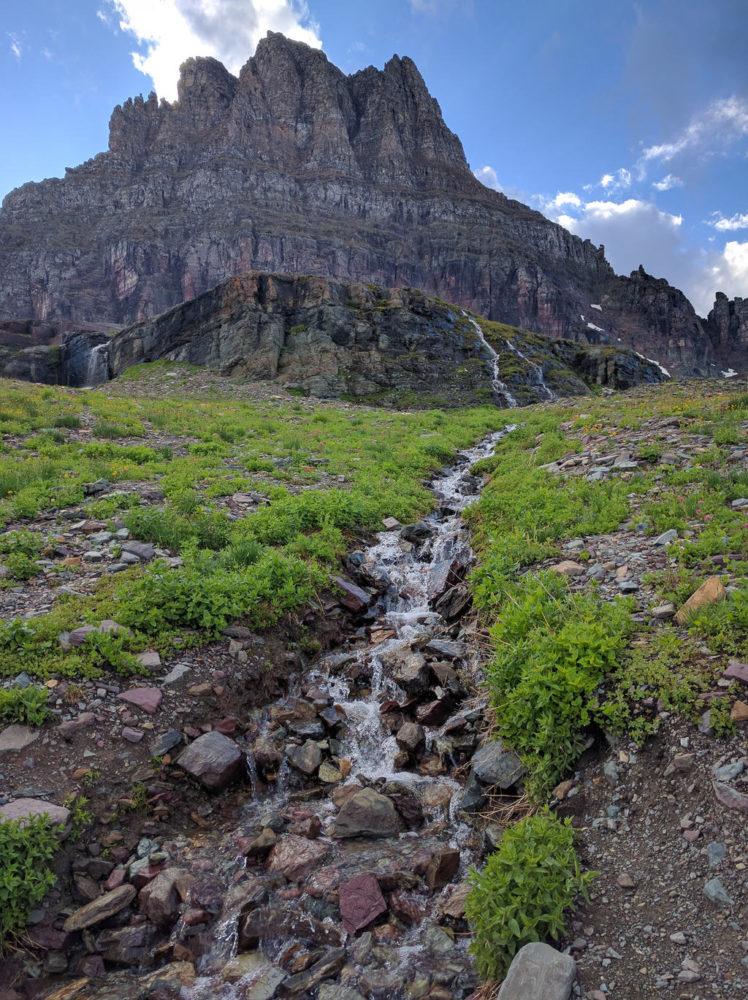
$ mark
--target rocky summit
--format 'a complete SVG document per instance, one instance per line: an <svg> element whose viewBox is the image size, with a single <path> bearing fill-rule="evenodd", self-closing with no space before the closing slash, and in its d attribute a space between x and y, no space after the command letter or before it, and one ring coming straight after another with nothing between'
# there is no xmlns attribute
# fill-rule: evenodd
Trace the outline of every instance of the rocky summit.
<svg viewBox="0 0 748 1000"><path fill-rule="evenodd" d="M748 323L744 301L719 297L707 321L699 318L682 292L640 270L629 277L617 276L599 249L527 207L483 186L471 172L458 137L449 130L413 61L394 56L381 71L371 67L346 77L321 52L270 32L236 78L212 58L189 59L182 67L177 102L132 99L112 112L108 150L57 179L24 185L7 196L0 212L0 344L59 345L85 326L111 330L148 319L209 290L228 277L253 270L309 274L391 287L414 286L492 320L578 342L624 344L662 363L675 374L718 374L720 369L744 369L748 356Z"/></svg>

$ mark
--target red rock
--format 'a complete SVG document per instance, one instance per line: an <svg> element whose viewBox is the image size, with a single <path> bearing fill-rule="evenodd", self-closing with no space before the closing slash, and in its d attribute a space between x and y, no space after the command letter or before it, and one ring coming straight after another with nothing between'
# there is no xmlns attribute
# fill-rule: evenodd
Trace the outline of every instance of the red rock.
<svg viewBox="0 0 748 1000"><path fill-rule="evenodd" d="M356 585L339 577L333 577L333 583L343 592L340 598L340 603L354 612L368 606L372 599L371 595Z"/></svg>
<svg viewBox="0 0 748 1000"><path fill-rule="evenodd" d="M66 807L57 805L41 800L29 798L19 798L0 807L0 820L20 820L45 814L48 815L50 824L63 826L67 823L71 813Z"/></svg>
<svg viewBox="0 0 748 1000"><path fill-rule="evenodd" d="M69 740L78 732L83 729L88 728L95 724L95 715L91 712L83 712L73 719L62 723L57 726L57 733L65 739Z"/></svg>
<svg viewBox="0 0 748 1000"><path fill-rule="evenodd" d="M160 706L163 698L163 694L159 689L150 687L143 687L139 688L135 688L117 695L119 699L135 706L150 714L154 714Z"/></svg>
<svg viewBox="0 0 748 1000"><path fill-rule="evenodd" d="M199 737L183 751L177 761L178 766L199 780L203 786L212 790L218 790L226 786L241 772L243 764L243 756L237 744L222 734L212 731Z"/></svg>
<svg viewBox="0 0 748 1000"><path fill-rule="evenodd" d="M748 796L739 792L731 786L723 782L713 781L712 783L713 789L718 800L728 808L739 810L743 812L748 812Z"/></svg>
<svg viewBox="0 0 748 1000"><path fill-rule="evenodd" d="M722 676L726 679L736 679L748 684L748 664L732 659L728 662L728 666Z"/></svg>
<svg viewBox="0 0 748 1000"><path fill-rule="evenodd" d="M183 912L181 918L186 926L195 926L202 923L207 923L210 918L210 914L203 909L195 908L189 908Z"/></svg>
<svg viewBox="0 0 748 1000"><path fill-rule="evenodd" d="M137 743L141 741L144 735L143 731L134 729L129 727L124 727L122 733L122 738L131 743Z"/></svg>
<svg viewBox="0 0 748 1000"><path fill-rule="evenodd" d="M692 843L696 841L699 837L700 833L699 829L688 829L683 831L683 836L686 841Z"/></svg>
<svg viewBox="0 0 748 1000"><path fill-rule="evenodd" d="M419 723L426 725L434 726L441 725L449 715L451 708L451 699L447 698L441 698L433 701L419 707L416 711L416 717Z"/></svg>
<svg viewBox="0 0 748 1000"><path fill-rule="evenodd" d="M281 837L272 849L269 859L269 870L283 875L290 881L302 882L315 870L330 851L330 845L291 834L287 834Z"/></svg>
<svg viewBox="0 0 748 1000"><path fill-rule="evenodd" d="M318 816L314 815L310 817L299 821L289 826L288 833L304 837L308 839L315 839L321 835L321 822Z"/></svg>
<svg viewBox="0 0 748 1000"><path fill-rule="evenodd" d="M213 727L215 731L227 736L233 736L239 725L238 720L231 716L229 716L222 719Z"/></svg>
<svg viewBox="0 0 748 1000"><path fill-rule="evenodd" d="M409 926L415 925L421 921L425 915L425 908L417 903L417 902L404 892L392 892L388 898L390 909L394 916L403 923Z"/></svg>
<svg viewBox="0 0 748 1000"><path fill-rule="evenodd" d="M163 865L148 865L137 872L132 879L132 883L136 889L141 890L150 882L158 876L164 869Z"/></svg>
<svg viewBox="0 0 748 1000"><path fill-rule="evenodd" d="M116 888L125 883L127 876L127 869L123 868L115 868L104 883L105 890L109 891Z"/></svg>
<svg viewBox="0 0 748 1000"><path fill-rule="evenodd" d="M364 874L355 877L339 885L339 906L343 924L347 932L352 935L367 926L380 916L387 912L387 906L376 878L370 874Z"/></svg>

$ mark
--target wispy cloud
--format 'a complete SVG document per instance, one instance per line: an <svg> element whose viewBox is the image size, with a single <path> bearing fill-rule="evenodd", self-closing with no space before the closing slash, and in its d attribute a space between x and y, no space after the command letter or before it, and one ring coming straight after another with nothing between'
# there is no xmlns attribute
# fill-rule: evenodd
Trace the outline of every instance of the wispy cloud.
<svg viewBox="0 0 748 1000"><path fill-rule="evenodd" d="M710 155L725 150L739 139L748 136L748 99L736 96L712 102L705 110L693 116L684 130L670 142L654 145L644 149L641 158L644 163L655 161L670 162L682 154L697 155Z"/></svg>
<svg viewBox="0 0 748 1000"><path fill-rule="evenodd" d="M176 97L179 65L191 56L211 56L217 58L233 73L237 73L254 51L259 40L270 30L281 32L288 37L319 47L318 27L311 19L307 5L301 0L206 0L162 0L158 3L148 0L107 0L119 20L119 28L134 35L140 50L132 53L133 63L139 71L150 77L159 96L172 100ZM98 15L106 20L105 11Z"/></svg>
<svg viewBox="0 0 748 1000"><path fill-rule="evenodd" d="M724 217L721 212L714 212L712 220L708 220L707 224L719 231L735 231L744 229L748 229L748 214L736 214L729 218Z"/></svg>
<svg viewBox="0 0 748 1000"><path fill-rule="evenodd" d="M661 192L667 191L675 187L683 186L683 181L678 177L669 173L659 181L655 181L651 184L655 189Z"/></svg>
<svg viewBox="0 0 748 1000"><path fill-rule="evenodd" d="M492 166L486 165L474 171L474 174L479 181L486 186L500 192L504 190L499 182L496 170Z"/></svg>
<svg viewBox="0 0 748 1000"><path fill-rule="evenodd" d="M8 32L7 35L10 45L10 50L17 61L20 61L22 57L22 47L20 37L16 33Z"/></svg>

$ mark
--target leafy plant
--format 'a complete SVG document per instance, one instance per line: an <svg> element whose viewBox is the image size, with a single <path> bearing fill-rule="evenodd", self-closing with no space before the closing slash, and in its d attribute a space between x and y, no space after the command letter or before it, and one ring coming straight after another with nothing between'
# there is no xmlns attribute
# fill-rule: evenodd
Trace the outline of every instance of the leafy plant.
<svg viewBox="0 0 748 1000"><path fill-rule="evenodd" d="M502 979L517 950L529 942L557 938L566 928L566 912L571 908L578 892L586 896L595 873L581 873L574 846L574 834L569 819L561 822L547 810L527 817L506 830L497 851L490 855L482 871L472 868L469 877L471 888L466 904L466 916L476 934L471 946L481 976L487 979Z"/></svg>
<svg viewBox="0 0 748 1000"><path fill-rule="evenodd" d="M13 722L31 725L42 725L49 713L47 705L49 694L46 688L34 686L23 688L0 689L0 721Z"/></svg>
<svg viewBox="0 0 748 1000"><path fill-rule="evenodd" d="M64 800L64 806L70 811L71 836L76 840L92 820L92 815L90 810L86 809L89 800L85 797L76 793L69 793Z"/></svg>
<svg viewBox="0 0 748 1000"><path fill-rule="evenodd" d="M31 909L42 900L55 883L55 878L48 864L58 849L58 841L49 824L47 816L43 815L15 821L0 822L0 949L24 930Z"/></svg>

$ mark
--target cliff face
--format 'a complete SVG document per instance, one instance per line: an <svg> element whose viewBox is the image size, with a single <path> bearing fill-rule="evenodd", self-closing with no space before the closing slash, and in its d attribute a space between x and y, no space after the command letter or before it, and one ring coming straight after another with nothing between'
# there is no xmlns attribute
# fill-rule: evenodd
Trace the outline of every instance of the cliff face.
<svg viewBox="0 0 748 1000"><path fill-rule="evenodd" d="M715 304L704 324L711 340L717 361L724 370L736 369L741 370L745 369L748 356L748 299L738 297L731 301L722 293L717 293Z"/></svg>
<svg viewBox="0 0 748 1000"><path fill-rule="evenodd" d="M592 347L521 332L515 328L482 321L482 328L459 308L409 288L389 290L374 285L346 284L319 277L253 273L232 278L157 317L140 322L108 338L91 335L87 354L84 335L70 339L62 347L59 372L83 373L94 382L117 376L133 365L162 359L209 366L243 380L272 380L303 395L352 398L371 403L413 407L471 405L490 403L520 405L588 391L593 383L622 389L643 381L658 382L664 377L657 367L626 348ZM497 376L505 385L506 392L495 391Z"/></svg>
<svg viewBox="0 0 748 1000"><path fill-rule="evenodd" d="M639 282L615 276L601 251L530 209L482 186L470 171L459 139L447 128L414 63L396 56L380 71L370 68L346 77L319 51L270 33L236 79L215 59L192 59L183 65L176 103L138 98L115 109L110 121L109 151L68 172L64 179L26 185L6 196L0 216L0 317L106 322L121 325L146 319L206 291L230 275L260 270L322 275L343 280L418 287L489 318L557 337L588 340L590 320L612 343L636 343L640 351L683 373L708 373L714 362L712 343L687 300L665 284L655 306L637 293ZM608 310L602 317L590 308L593 303Z"/></svg>

